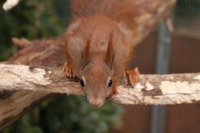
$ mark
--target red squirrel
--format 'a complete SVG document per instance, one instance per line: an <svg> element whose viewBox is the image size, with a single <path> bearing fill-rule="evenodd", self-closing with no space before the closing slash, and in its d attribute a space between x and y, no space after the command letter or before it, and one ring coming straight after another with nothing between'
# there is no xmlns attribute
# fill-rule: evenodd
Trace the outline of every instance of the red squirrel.
<svg viewBox="0 0 200 133"><path fill-rule="evenodd" d="M129 26L130 16L135 13L130 6L132 0L123 0L125 1L117 0L71 0L71 6L74 19L68 28L65 35L66 39L65 42L66 58L66 62L64 66L64 72L67 77L78 77L80 80L80 84L88 100L89 104L95 107L99 107L104 104L105 101L110 98L117 93L117 87L119 79L124 73L127 74L128 79L129 83L133 86L137 81L137 75L139 74L137 70L129 71L125 71L127 66L128 62L132 55L132 38L133 36ZM123 16L128 14L129 16Z"/></svg>

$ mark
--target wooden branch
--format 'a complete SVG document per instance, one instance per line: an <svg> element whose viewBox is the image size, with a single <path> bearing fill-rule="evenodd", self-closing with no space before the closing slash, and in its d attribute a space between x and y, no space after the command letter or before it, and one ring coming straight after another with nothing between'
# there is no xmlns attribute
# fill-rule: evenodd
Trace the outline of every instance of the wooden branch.
<svg viewBox="0 0 200 133"><path fill-rule="evenodd" d="M51 69L40 67L32 66L20 65L16 65L0 64L0 90L24 90L37 91L41 91L47 93L59 93L74 94L79 95L83 94L78 84L74 82L69 81L65 76L62 70L62 68L60 68L60 70L55 69Z"/></svg>
<svg viewBox="0 0 200 133"><path fill-rule="evenodd" d="M62 44L63 46L62 36L58 36L60 37L44 40L46 39L32 41L30 45L20 51L16 53L13 57L6 61L6 63L14 63L32 65L37 65L49 67L56 67L61 66L64 61L64 56L62 53ZM19 118L25 113L27 112L36 105L38 104L47 97L49 96L49 93L33 91L0 91L0 131L7 126L15 121Z"/></svg>
<svg viewBox="0 0 200 133"><path fill-rule="evenodd" d="M176 0L151 0L149 1L141 0L138 3L138 5L136 7L140 8L137 10L142 10L142 13L138 15L133 18L135 21L136 25L133 30L133 42L134 47L138 45L141 41L143 41L145 37L149 35L161 21L164 21L168 27L169 29L169 31L173 31L172 24L171 26L169 21L170 19L170 15L172 11L174 6L175 6ZM153 3L155 4L150 4Z"/></svg>
<svg viewBox="0 0 200 133"><path fill-rule="evenodd" d="M133 88L125 84L125 80L118 88L118 94L112 99L118 102L124 104L133 104L156 105L180 104L185 103L192 103L199 102L200 98L200 73L193 73L189 74L180 74L158 75L140 75L140 82ZM0 64L0 90L20 90L39 91L49 93L62 93L71 94L82 95L82 91L78 83L70 81L66 78L61 70L51 69L38 67L34 66L16 65L12 65Z"/></svg>

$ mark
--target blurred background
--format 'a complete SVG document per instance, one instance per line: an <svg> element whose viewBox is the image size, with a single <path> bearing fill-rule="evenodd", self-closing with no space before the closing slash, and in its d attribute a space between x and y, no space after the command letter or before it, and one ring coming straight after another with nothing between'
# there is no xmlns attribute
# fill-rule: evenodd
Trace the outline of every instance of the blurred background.
<svg viewBox="0 0 200 133"><path fill-rule="evenodd" d="M200 133L200 105L198 104L166 106L140 106L142 105L130 106L119 105L109 102L100 109L91 109L83 97L60 95L55 95L43 102L40 106L35 108L19 120L1 132L4 133L87 133L105 133L109 132L122 133ZM167 73L179 73L200 72L200 0L178 0L176 7L171 17L175 29L173 33L169 32L165 24L161 23L159 27L139 45L135 49L134 60L130 63L130 67L139 67L141 73L147 74L154 73L158 73L162 74ZM31 40L50 37L58 35L64 32L70 20L70 15L69 0L33 0L22 0L15 8L8 12L3 11L2 6L4 1L0 1L1 8L0 9L0 61L3 61L7 59L20 48L18 48L12 44L11 38L16 37L20 38L23 37Z"/></svg>

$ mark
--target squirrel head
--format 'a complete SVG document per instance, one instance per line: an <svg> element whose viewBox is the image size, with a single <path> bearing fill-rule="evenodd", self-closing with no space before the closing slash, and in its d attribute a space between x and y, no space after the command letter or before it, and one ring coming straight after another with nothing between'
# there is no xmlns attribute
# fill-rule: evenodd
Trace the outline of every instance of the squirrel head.
<svg viewBox="0 0 200 133"><path fill-rule="evenodd" d="M91 62L87 65L86 66L81 73L80 82L80 84L88 100L89 104L93 106L94 107L99 107L104 104L104 103L110 95L111 95L114 84L113 82L114 82L112 78L112 71L108 66L108 65L103 62L99 62L93 61L95 62Z"/></svg>
<svg viewBox="0 0 200 133"><path fill-rule="evenodd" d="M82 55L83 68L81 72L80 83L81 86L84 92L87 97L89 103L94 107L99 107L104 104L104 103L113 92L114 84L115 84L113 78L113 71L112 69L113 65L114 55L112 43L112 32L109 37L109 41L107 43L107 48L106 53L102 52L103 53L91 53L90 50L90 40L87 41L84 49Z"/></svg>

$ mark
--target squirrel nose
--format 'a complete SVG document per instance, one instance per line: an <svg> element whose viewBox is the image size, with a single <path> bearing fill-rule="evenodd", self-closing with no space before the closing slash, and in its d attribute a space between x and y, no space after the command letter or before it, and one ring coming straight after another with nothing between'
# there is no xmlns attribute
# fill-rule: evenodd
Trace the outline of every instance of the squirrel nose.
<svg viewBox="0 0 200 133"><path fill-rule="evenodd" d="M92 107L99 108L103 103L103 101L102 100L98 100L94 99L96 100L90 100L90 104Z"/></svg>

